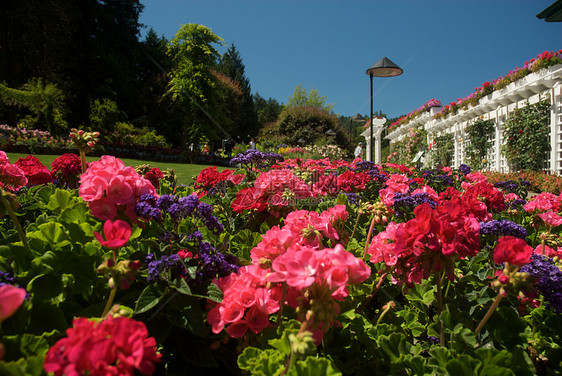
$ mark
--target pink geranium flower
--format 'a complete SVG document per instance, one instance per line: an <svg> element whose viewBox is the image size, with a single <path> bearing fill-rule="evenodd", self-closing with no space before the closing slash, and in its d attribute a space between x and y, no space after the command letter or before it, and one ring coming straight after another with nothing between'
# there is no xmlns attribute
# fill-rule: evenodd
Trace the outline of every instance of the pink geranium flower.
<svg viewBox="0 0 562 376"><path fill-rule="evenodd" d="M14 314L21 305L26 295L26 290L22 288L17 287L7 284L3 284L5 285L0 286L0 322L8 318Z"/></svg>
<svg viewBox="0 0 562 376"><path fill-rule="evenodd" d="M94 234L101 245L109 248L114 249L119 248L125 245L128 241L132 233L131 227L127 222L120 220L110 221L112 220L106 220L104 224L104 231L105 240L99 232L94 232Z"/></svg>
<svg viewBox="0 0 562 376"><path fill-rule="evenodd" d="M561 225L562 223L562 217L552 211L547 211L549 212L539 214L539 216L545 223L548 228L553 228Z"/></svg>
<svg viewBox="0 0 562 376"><path fill-rule="evenodd" d="M56 376L65 375L115 375L132 376L139 373L145 376L152 375L155 371L155 364L160 362L161 355L156 352L156 339L148 336L148 332L144 323L125 317L114 318L110 316L99 322L80 317L73 320L73 327L66 331L67 337L60 340L47 351L44 366L45 371Z"/></svg>
<svg viewBox="0 0 562 376"><path fill-rule="evenodd" d="M0 164L10 164L9 159L6 153L5 152L0 150Z"/></svg>

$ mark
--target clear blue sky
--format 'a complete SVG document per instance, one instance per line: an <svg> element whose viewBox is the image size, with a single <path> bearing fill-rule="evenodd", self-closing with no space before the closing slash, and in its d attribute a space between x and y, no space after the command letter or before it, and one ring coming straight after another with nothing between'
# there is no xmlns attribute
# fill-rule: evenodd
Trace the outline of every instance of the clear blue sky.
<svg viewBox="0 0 562 376"><path fill-rule="evenodd" d="M374 110L380 109L391 118L412 112L431 98L441 99L443 105L469 94L484 82L500 77L546 50L552 51L562 49L562 22L548 23L535 16L556 0L409 0L329 0L293 0L289 1L269 0L140 0L145 7L140 20L147 28L152 27L157 33L171 39L182 24L195 23L207 26L226 43L218 49L222 54L233 42L241 54L253 92L285 103L299 83L308 91L313 87L335 105L334 111L341 115L370 114L370 85L365 70L385 56L404 69L404 74L394 78L374 78Z"/></svg>

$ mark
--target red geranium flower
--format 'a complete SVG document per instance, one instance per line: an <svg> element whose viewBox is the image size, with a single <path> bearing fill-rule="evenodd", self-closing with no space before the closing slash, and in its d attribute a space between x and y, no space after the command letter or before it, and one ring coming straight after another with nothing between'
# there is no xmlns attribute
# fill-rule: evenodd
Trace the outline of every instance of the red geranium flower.
<svg viewBox="0 0 562 376"><path fill-rule="evenodd" d="M52 181L51 173L46 166L41 163L38 158L31 155L26 156L28 157L18 159L15 164L17 166L23 171L28 179L28 185L37 185L51 183Z"/></svg>
<svg viewBox="0 0 562 376"><path fill-rule="evenodd" d="M533 252L533 248L526 243L523 239L511 236L504 236L498 240L498 243L494 249L494 262L498 264L506 262L512 265L522 266L530 262L530 258Z"/></svg>

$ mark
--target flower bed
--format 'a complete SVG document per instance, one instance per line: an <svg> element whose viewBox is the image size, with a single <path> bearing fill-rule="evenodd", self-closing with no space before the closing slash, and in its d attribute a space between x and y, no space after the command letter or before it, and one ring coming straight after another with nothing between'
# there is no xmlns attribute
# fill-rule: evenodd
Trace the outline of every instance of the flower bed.
<svg viewBox="0 0 562 376"><path fill-rule="evenodd" d="M82 175L80 161L71 156L61 157L50 171L31 157L13 163L0 151L1 208L0 212L0 313L1 331L0 374L166 374L205 373L278 375L409 374L547 375L562 372L562 272L560 268L561 197L544 191L527 201L525 185L514 181L493 186L485 176L468 168L419 171L402 165L338 160L285 160L279 155L250 150L233 158L239 168L219 172L213 167L203 170L192 186L176 186L148 167L136 170L108 154L89 164Z"/></svg>

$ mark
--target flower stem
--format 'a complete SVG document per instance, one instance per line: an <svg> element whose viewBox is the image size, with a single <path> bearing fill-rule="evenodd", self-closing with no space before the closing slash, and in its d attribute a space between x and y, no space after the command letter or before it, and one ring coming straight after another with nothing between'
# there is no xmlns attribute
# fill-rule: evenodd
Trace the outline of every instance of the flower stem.
<svg viewBox="0 0 562 376"><path fill-rule="evenodd" d="M436 272L437 292L437 311L439 328L440 338L440 344L441 346L445 346L444 330L443 325L441 318L442 306L442 301L441 280L441 271L437 271L439 272Z"/></svg>
<svg viewBox="0 0 562 376"><path fill-rule="evenodd" d="M368 232L365 245L364 253L362 259L365 260L369 246L371 238L371 236L375 222L375 220L376 216L373 214L370 226Z"/></svg>
<svg viewBox="0 0 562 376"><path fill-rule="evenodd" d="M493 303L477 327L474 334L478 334L491 316L495 310L499 303L502 297L501 290L499 291Z"/></svg>
<svg viewBox="0 0 562 376"><path fill-rule="evenodd" d="M350 239L352 239L356 230L360 216L361 216L361 212L359 211L358 210L357 216L354 227L352 233L350 237Z"/></svg>
<svg viewBox="0 0 562 376"><path fill-rule="evenodd" d="M394 301L389 301L386 306L385 306L383 311L379 317L376 323L377 326L380 322L381 322L384 317L391 309L395 307L395 304L392 302Z"/></svg>
<svg viewBox="0 0 562 376"><path fill-rule="evenodd" d="M85 173L87 168L87 165L85 153L83 150L79 150L81 162L82 173Z"/></svg>
<svg viewBox="0 0 562 376"><path fill-rule="evenodd" d="M356 309L356 313L361 313L373 298L376 294L380 288L386 277L390 272L391 271L386 271L388 272L385 272L381 275L377 284L371 293L363 303Z"/></svg>
<svg viewBox="0 0 562 376"><path fill-rule="evenodd" d="M8 212L13 222L16 229L25 249L30 257L32 256L32 252L27 241L26 235L20 223L18 218L13 209L9 201L4 197L0 197L1 202L4 206Z"/></svg>
<svg viewBox="0 0 562 376"><path fill-rule="evenodd" d="M117 287L115 287L111 289L109 297L103 312L101 317L104 318L108 313L113 303L113 301L115 297L117 289Z"/></svg>

